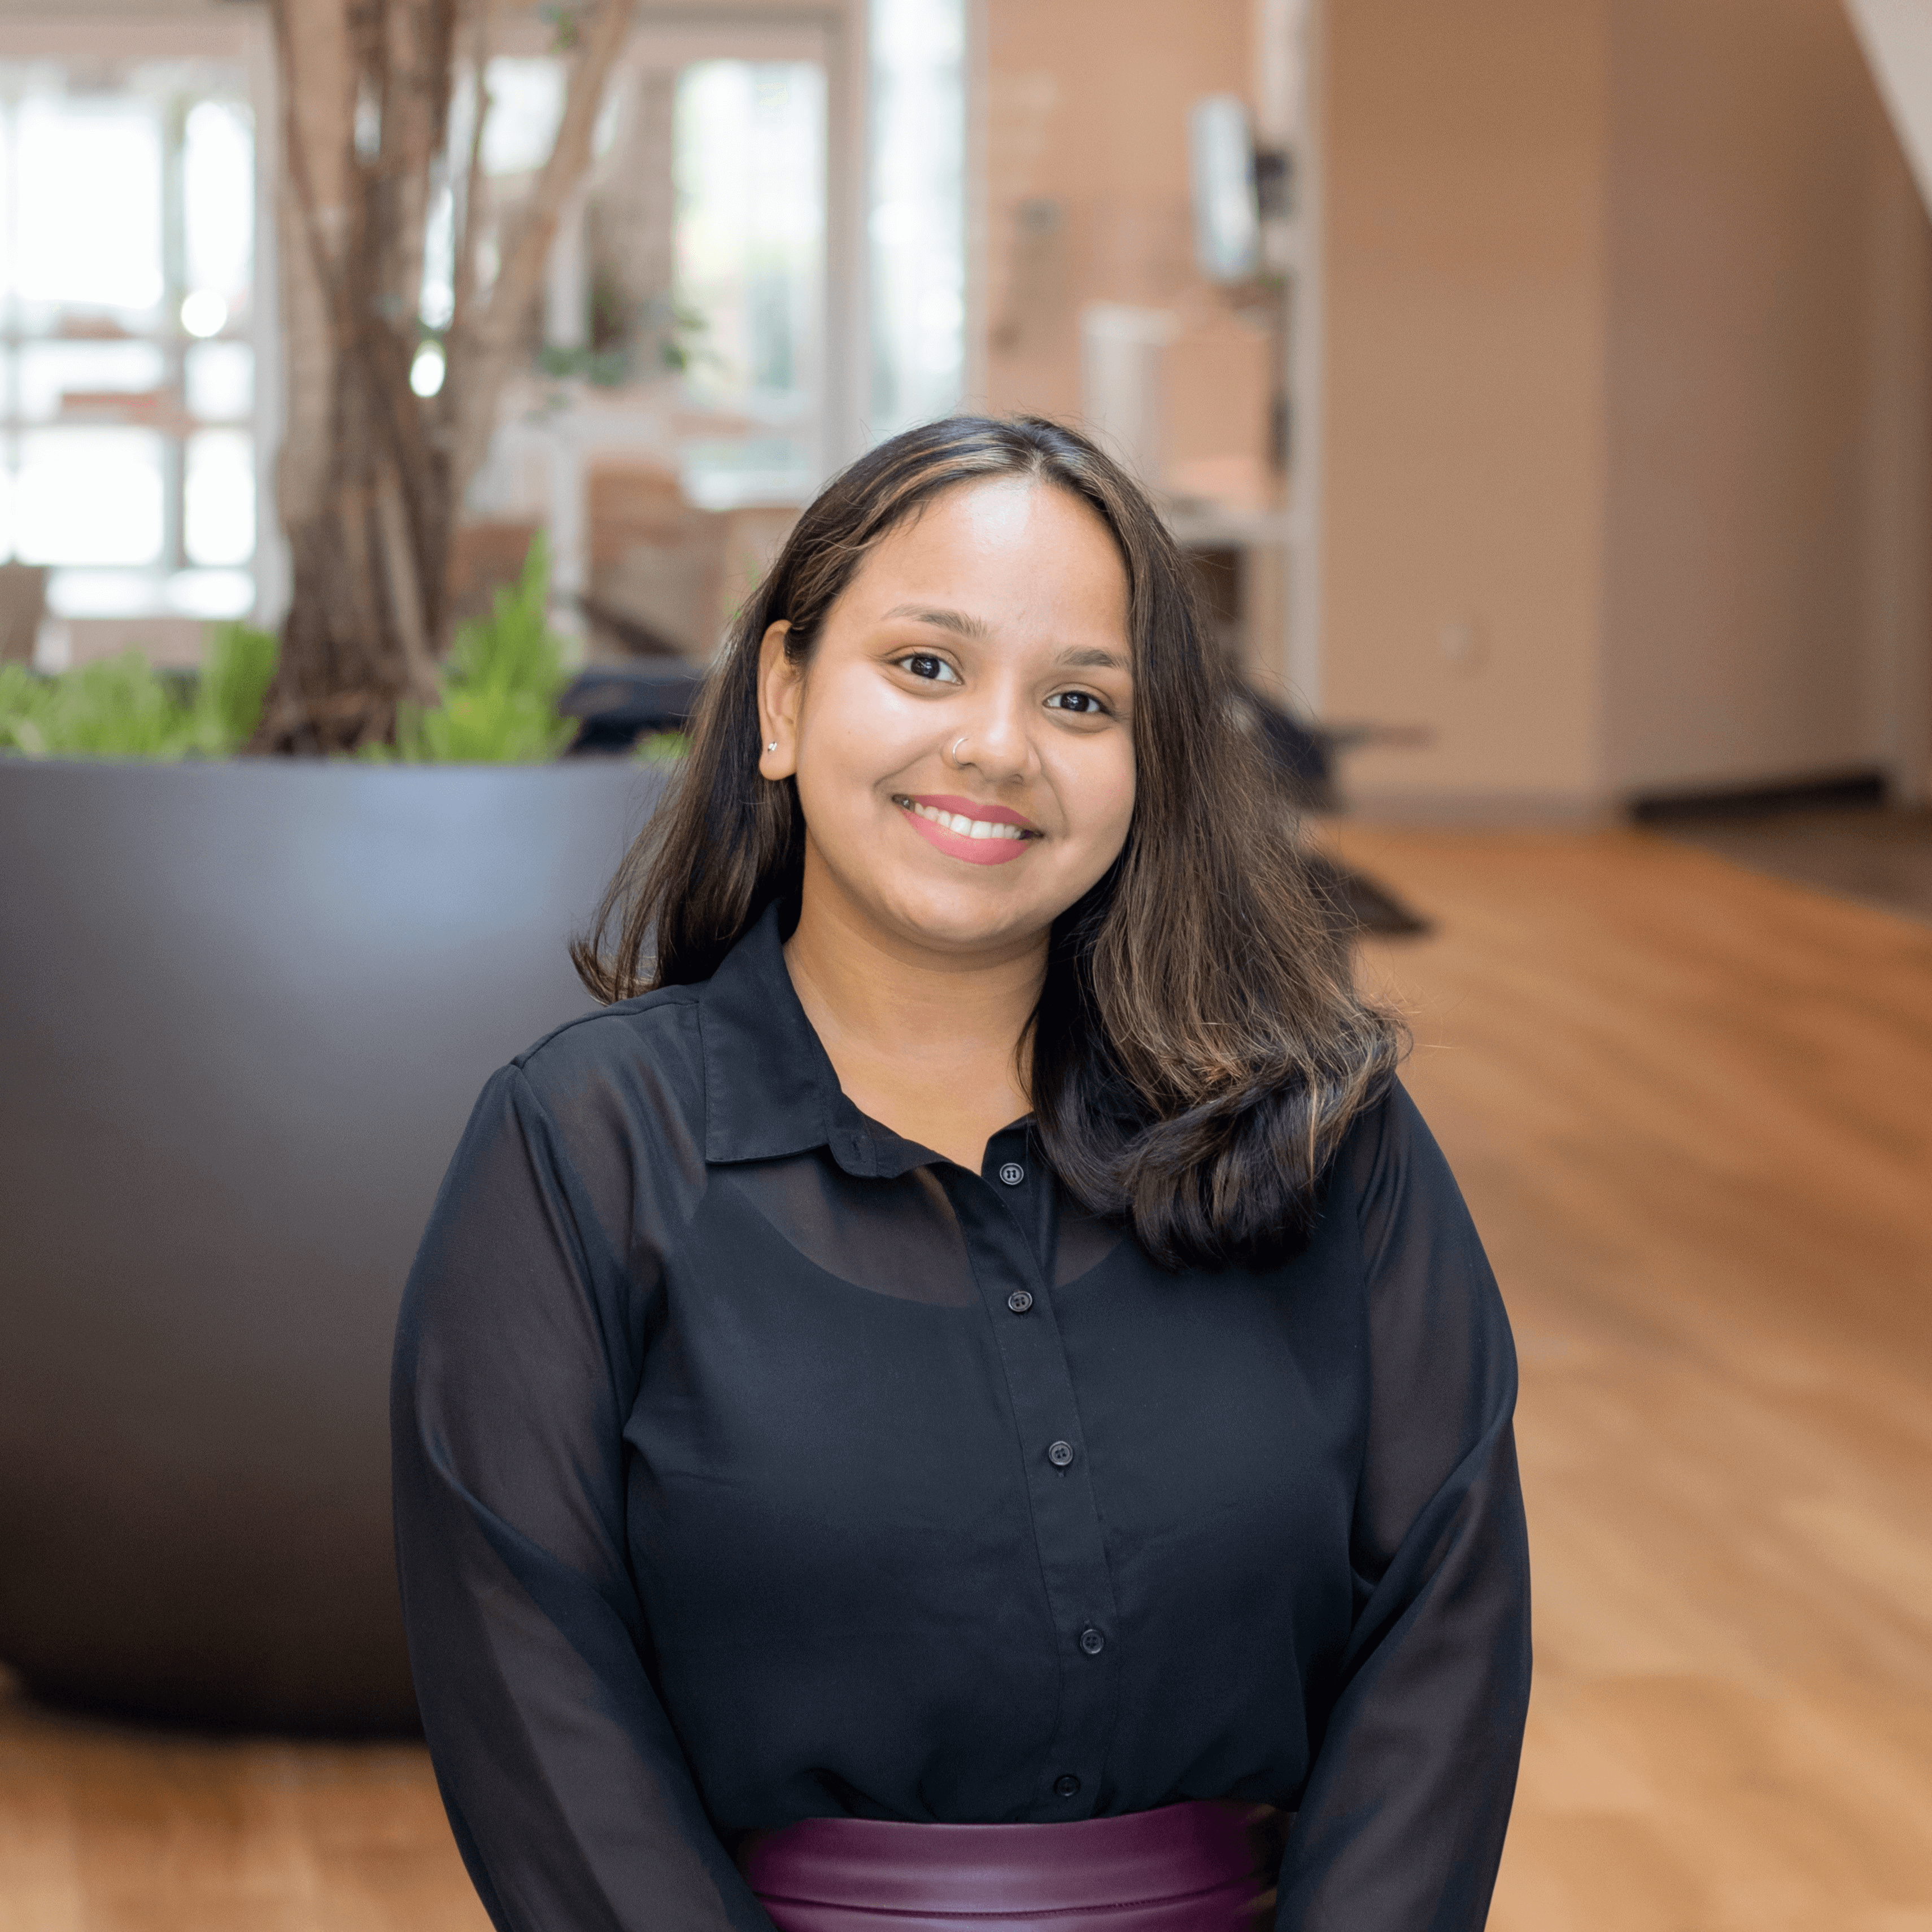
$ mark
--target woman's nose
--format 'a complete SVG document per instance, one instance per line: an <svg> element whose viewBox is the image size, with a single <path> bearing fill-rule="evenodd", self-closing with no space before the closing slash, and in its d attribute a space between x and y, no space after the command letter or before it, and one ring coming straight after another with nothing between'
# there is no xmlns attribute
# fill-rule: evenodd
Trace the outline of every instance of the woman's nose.
<svg viewBox="0 0 1932 1932"><path fill-rule="evenodd" d="M998 783L1030 775L1037 760L1028 724L1030 721L1026 700L1017 692L988 692L974 710L958 749L958 763L976 769L989 782Z"/></svg>

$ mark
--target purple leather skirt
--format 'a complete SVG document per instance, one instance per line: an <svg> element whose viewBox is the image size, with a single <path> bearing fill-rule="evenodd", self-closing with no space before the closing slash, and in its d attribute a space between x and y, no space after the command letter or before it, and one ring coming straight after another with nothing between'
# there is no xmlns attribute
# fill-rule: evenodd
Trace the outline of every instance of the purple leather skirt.
<svg viewBox="0 0 1932 1932"><path fill-rule="evenodd" d="M1230 1802L1196 1802L1110 1818L1049 1824L940 1826L828 1817L748 1836L739 1850L739 1865L780 1932L992 1932L1037 1925L1045 1932L1258 1932L1270 1917L1288 1815L1271 1807Z"/></svg>

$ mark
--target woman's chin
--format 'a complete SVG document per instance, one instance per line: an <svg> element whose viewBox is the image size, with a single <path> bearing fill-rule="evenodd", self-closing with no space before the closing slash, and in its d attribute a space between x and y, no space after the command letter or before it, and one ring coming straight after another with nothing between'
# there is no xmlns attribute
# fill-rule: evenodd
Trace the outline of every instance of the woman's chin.
<svg viewBox="0 0 1932 1932"><path fill-rule="evenodd" d="M1078 880L1066 880L1061 854L1029 853L1014 865L989 866L968 864L932 850L922 841L908 838L910 852L881 865L878 844L852 837L820 844L807 836L806 896L826 889L861 920L901 944L964 956L1022 950L1042 944L1057 914L1085 888Z"/></svg>
<svg viewBox="0 0 1932 1932"><path fill-rule="evenodd" d="M1030 902L1016 903L1014 896L991 890L976 890L971 883L963 886L922 886L890 894L881 908L887 923L906 940L937 950L970 954L1028 946L1043 941L1054 916Z"/></svg>

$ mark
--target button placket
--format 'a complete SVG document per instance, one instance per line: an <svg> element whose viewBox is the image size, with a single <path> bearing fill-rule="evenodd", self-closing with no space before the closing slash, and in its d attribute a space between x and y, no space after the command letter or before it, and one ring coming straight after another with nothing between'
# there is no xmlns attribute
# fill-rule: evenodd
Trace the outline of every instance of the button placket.
<svg viewBox="0 0 1932 1932"><path fill-rule="evenodd" d="M1019 1225L1040 1266L1051 1265L1044 1258L1051 1253L1051 1240L1044 1226L1052 1220L1054 1194L1050 1174L1041 1163L1030 1132L1024 1129L1004 1130L989 1143L988 1158L981 1176Z"/></svg>
<svg viewBox="0 0 1932 1932"><path fill-rule="evenodd" d="M962 1173L949 1186L976 1281L988 1306L1012 1411L1031 1508L1033 1534L1052 1622L1061 1688L1054 1732L1039 1766L1034 1816L1043 1819L1091 1816L1101 1793L1102 1772L1112 1728L1115 1675L1111 1648L1088 1648L1088 1640L1116 1624L1112 1584L1087 1459L1079 1452L1078 1415L1064 1346L1039 1264L1001 1190L974 1186Z"/></svg>

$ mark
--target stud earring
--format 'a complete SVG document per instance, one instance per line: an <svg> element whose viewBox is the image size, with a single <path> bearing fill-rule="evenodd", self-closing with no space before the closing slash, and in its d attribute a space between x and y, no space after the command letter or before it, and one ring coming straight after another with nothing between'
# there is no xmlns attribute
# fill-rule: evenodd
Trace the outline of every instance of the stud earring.
<svg viewBox="0 0 1932 1932"><path fill-rule="evenodd" d="M766 747L766 752L776 752L778 748L778 742L775 740L767 742Z"/></svg>

